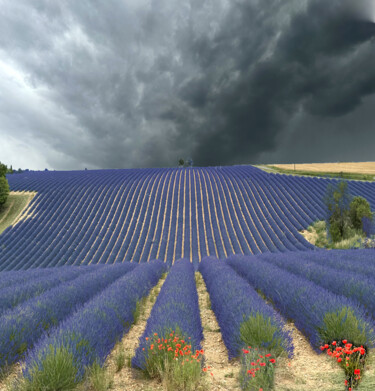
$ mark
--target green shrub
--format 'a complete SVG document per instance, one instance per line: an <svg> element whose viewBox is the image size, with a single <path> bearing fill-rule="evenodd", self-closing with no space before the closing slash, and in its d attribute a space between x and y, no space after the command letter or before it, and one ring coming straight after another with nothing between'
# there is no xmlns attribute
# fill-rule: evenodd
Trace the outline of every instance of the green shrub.
<svg viewBox="0 0 375 391"><path fill-rule="evenodd" d="M363 345L364 346L368 345L369 341L369 336L365 325L360 322L355 316L352 309L345 307L339 311L326 314L323 321L323 325L319 332L322 342L329 343L332 341L345 339L349 341L354 345L359 346Z"/></svg>
<svg viewBox="0 0 375 391"><path fill-rule="evenodd" d="M248 349L243 349L241 355L241 367L239 375L239 382L242 390L247 391L270 390L274 388L274 382L276 361L274 356L265 350L259 350L252 347Z"/></svg>
<svg viewBox="0 0 375 391"><path fill-rule="evenodd" d="M351 222L352 227L357 230L362 230L363 232L362 219L363 217L367 217L371 220L373 216L369 202L365 198L358 196L353 198L350 204L349 210L349 214Z"/></svg>
<svg viewBox="0 0 375 391"><path fill-rule="evenodd" d="M121 347L121 345L115 357L116 372L119 372L125 365L125 360L126 358L124 353Z"/></svg>
<svg viewBox="0 0 375 391"><path fill-rule="evenodd" d="M285 352L282 338L277 336L278 328L277 326L272 324L270 318L264 318L262 314L258 313L254 316L251 316L242 323L240 329L240 337L245 346L249 346L266 349L267 347L267 350L277 356L281 355Z"/></svg>
<svg viewBox="0 0 375 391"><path fill-rule="evenodd" d="M112 387L112 382L105 368L101 367L99 363L95 362L87 371L87 381L91 387L94 391L105 391Z"/></svg>
<svg viewBox="0 0 375 391"><path fill-rule="evenodd" d="M50 351L46 356L42 364L44 369L40 369L36 366L31 369L30 374L30 378L25 378L14 388L18 391L67 391L71 391L75 389L77 385L76 379L77 369L73 362L73 356L71 352L64 347L55 348L50 344Z"/></svg>
<svg viewBox="0 0 375 391"><path fill-rule="evenodd" d="M201 364L201 357L202 351L191 352L191 345L188 338L183 337L180 329L176 327L175 331L170 329L165 331L162 335L155 335L149 339L149 346L146 352L145 374L152 378L156 378L162 381L167 390L192 390L196 388L201 378L202 371ZM179 350L185 353L182 355L178 354Z"/></svg>

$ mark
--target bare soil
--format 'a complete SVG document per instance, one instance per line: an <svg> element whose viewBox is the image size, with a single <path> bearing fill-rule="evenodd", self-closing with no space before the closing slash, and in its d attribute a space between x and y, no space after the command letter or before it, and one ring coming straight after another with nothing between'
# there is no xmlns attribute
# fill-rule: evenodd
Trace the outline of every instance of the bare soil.
<svg viewBox="0 0 375 391"><path fill-rule="evenodd" d="M314 245L315 245L316 241L318 237L318 236L315 230L312 232L307 231L309 230L303 230L298 232L310 243Z"/></svg>
<svg viewBox="0 0 375 391"><path fill-rule="evenodd" d="M9 372L6 377L5 377L1 380L0 381L0 391L6 391L10 390L12 385L22 376L22 373L23 365L19 363L18 363L14 365L9 369Z"/></svg>
<svg viewBox="0 0 375 391"><path fill-rule="evenodd" d="M223 342L219 326L214 313L209 306L209 296L203 279L200 273L196 273L197 288L199 301L200 312L203 329L204 339L202 343L202 347L204 351L205 361L205 366L210 368L207 372L206 386L205 390L214 391L225 391L240 390L237 378L240 368L239 360L234 360L228 361L228 352Z"/></svg>
<svg viewBox="0 0 375 391"><path fill-rule="evenodd" d="M284 358L280 358L276 367L275 386L275 391L308 391L313 390L336 391L342 391L345 389L344 384L344 372L331 358L324 354L319 354L314 351L304 335L291 323L286 326L292 333L294 348L294 356L292 359Z"/></svg>
<svg viewBox="0 0 375 391"><path fill-rule="evenodd" d="M143 308L141 308L141 314L137 323L133 325L129 331L111 353L107 359L105 364L110 374L113 374L113 381L111 390L116 391L159 391L163 390L162 385L156 381L145 378L142 372L130 367L128 362L134 355L139 344L139 340L144 331L153 306L155 297L159 292L166 278L162 278L156 286L152 289L145 302ZM118 372L116 372L116 367L115 358L121 349L125 353L126 361L125 366Z"/></svg>

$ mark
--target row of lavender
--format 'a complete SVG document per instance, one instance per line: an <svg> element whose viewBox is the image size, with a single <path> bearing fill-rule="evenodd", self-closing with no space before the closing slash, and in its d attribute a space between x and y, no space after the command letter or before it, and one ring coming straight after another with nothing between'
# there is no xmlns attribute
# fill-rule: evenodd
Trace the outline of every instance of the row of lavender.
<svg viewBox="0 0 375 391"><path fill-rule="evenodd" d="M230 358L238 355L243 347L250 345L277 355L285 352L291 355L293 350L290 336L280 315L257 294L255 289L260 290L281 314L284 318L293 320L295 324L308 338L313 348L318 351L321 344L337 340L346 339L356 346L372 347L374 343L374 313L371 293L365 285L373 283L372 277L365 277L364 273L373 272L375 263L371 260L372 250L367 251L305 252L282 254L264 254L256 256L231 256L225 262L212 257L205 257L198 266L205 282ZM28 350L25 373L30 378L43 367L43 363L49 355L67 348L77 370L77 379L81 379L86 368L96 362L103 363L117 339L129 328L136 303L155 284L166 267L165 263L157 261L136 266L128 263L106 267L83 274L70 282L62 282L59 286L21 304L1 317L0 365L15 362ZM152 336L156 333L159 337L177 329L185 336L191 338L191 349L199 350L203 336L194 277L194 266L187 260L180 260L173 265L157 299L132 363L142 369L146 364ZM346 272L347 276L340 290L336 284L329 284L329 278L336 274L342 278ZM99 283L103 291L89 301ZM3 275L12 274L13 281L16 273L0 273L0 282ZM358 272L348 277L356 266Z"/></svg>
<svg viewBox="0 0 375 391"><path fill-rule="evenodd" d="M136 264L126 263L120 265L83 267L75 278L71 278L56 284L57 285L37 294L33 291L29 296L22 294L24 300L13 308L10 308L0 316L0 368L15 363L47 332L89 300L123 275L136 268ZM10 272L14 276L8 276L6 272L0 273L0 283L6 284L9 278L15 282L19 276L20 280L30 272L25 272ZM50 274L60 278L65 272L52 268L48 270ZM37 272L31 271L30 281L38 280ZM16 284L18 295L23 289ZM40 275L45 278L45 272L42 268ZM24 284L25 291L29 292L28 285Z"/></svg>
<svg viewBox="0 0 375 391"><path fill-rule="evenodd" d="M8 229L0 237L0 270L10 270L69 265L102 264L134 260L141 263L151 259L160 259L170 264L175 259L186 258L192 261L199 261L206 256L213 256L224 259L233 254L251 255L267 252L282 252L313 249L297 231L324 217L323 197L326 187L332 180L271 175L249 166L207 168L112 170L65 172L31 172L8 177L12 190L34 190L38 192L28 213L28 218ZM375 201L372 183L349 182L349 187L353 195L363 195L375 207Z"/></svg>

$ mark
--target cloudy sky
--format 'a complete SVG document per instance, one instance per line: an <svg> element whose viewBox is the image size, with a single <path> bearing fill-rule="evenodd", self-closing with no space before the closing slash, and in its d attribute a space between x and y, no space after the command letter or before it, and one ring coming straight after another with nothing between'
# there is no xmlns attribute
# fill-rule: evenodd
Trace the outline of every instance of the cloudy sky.
<svg viewBox="0 0 375 391"><path fill-rule="evenodd" d="M17 168L45 169L120 168L175 166L179 158L192 157L195 166L253 163L347 161L375 160L375 0L83 0L0 0L0 161Z"/></svg>

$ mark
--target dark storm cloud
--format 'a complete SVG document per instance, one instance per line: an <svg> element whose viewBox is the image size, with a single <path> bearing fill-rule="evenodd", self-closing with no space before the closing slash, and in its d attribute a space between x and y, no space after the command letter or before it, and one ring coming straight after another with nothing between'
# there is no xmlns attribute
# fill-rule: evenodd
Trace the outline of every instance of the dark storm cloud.
<svg viewBox="0 0 375 391"><path fill-rule="evenodd" d="M197 155L204 159L204 164L216 164L219 155L221 160L227 163L237 162L256 161L260 153L275 148L294 114L301 110L314 115L331 118L341 116L354 110L362 101L363 97L375 92L375 50L370 41L375 34L375 24L359 18L357 13L353 13L353 9L341 1L310 1L304 11L298 12L291 17L289 24L281 30L273 52L261 59L258 53L254 60L245 40L234 54L237 58L234 62L240 77L221 90L211 109L210 124L214 123L214 130L211 134L205 133L203 141L199 146ZM235 23L243 34L251 35L252 23L247 24L255 10L248 9L249 15L243 12L244 23ZM322 135L318 126L314 135L319 139ZM267 38L260 39L261 44L271 38L266 34ZM270 21L270 31L277 29ZM331 132L334 132L335 124L331 123ZM267 28L263 27L261 32L266 32ZM233 32L233 37L240 35ZM319 148L315 151L319 156ZM274 2L276 8L279 3Z"/></svg>
<svg viewBox="0 0 375 391"><path fill-rule="evenodd" d="M286 152L280 148L291 148L288 157L299 156L304 137L308 140L312 131L310 126L298 128L297 124L316 123L315 138L336 134L341 118L348 115L353 124L365 98L375 93L375 46L372 40L375 35L375 9L372 0L345 1L341 0L240 0L172 1L168 0L86 1L5 1L0 1L0 77L0 135L7 140L0 147L1 158L11 160L17 154L19 165L42 168L47 165L53 168L174 166L179 157L192 156L196 165L216 165L255 162L267 156L271 159L284 158ZM298 132L298 151L279 142L283 139L290 139ZM368 121L363 121L358 131L365 137Z"/></svg>

